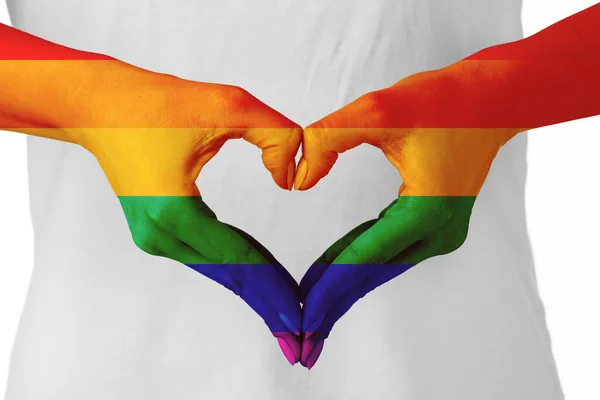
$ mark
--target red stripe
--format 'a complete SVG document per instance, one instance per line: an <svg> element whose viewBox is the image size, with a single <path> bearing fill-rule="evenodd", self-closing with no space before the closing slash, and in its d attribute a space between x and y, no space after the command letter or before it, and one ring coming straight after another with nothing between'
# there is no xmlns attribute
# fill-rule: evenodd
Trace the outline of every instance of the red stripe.
<svg viewBox="0 0 600 400"><path fill-rule="evenodd" d="M66 47L50 42L42 40L25 32L0 24L0 60L113 60L114 58L105 55L77 50Z"/></svg>

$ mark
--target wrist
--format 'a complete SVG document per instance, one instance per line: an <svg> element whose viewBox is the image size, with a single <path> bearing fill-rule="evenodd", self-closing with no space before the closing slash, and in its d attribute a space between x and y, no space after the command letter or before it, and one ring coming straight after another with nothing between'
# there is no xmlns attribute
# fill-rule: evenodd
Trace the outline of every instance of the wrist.
<svg viewBox="0 0 600 400"><path fill-rule="evenodd" d="M137 128L145 128L155 120L157 112L168 100L168 89L181 80L173 76L152 72L116 60L97 62L82 69L78 87L73 89L63 107L63 111L58 117L57 123L61 128L73 141L87 148L91 146L98 135L93 133L96 129Z"/></svg>

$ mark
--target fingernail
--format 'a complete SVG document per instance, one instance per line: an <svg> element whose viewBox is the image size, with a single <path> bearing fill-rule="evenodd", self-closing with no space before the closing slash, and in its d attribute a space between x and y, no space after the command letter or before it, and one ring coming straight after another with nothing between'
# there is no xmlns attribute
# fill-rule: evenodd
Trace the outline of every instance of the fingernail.
<svg viewBox="0 0 600 400"><path fill-rule="evenodd" d="M323 349L324 345L324 340L321 340L315 347L308 359L306 365L307 369L310 370L316 363Z"/></svg>
<svg viewBox="0 0 600 400"><path fill-rule="evenodd" d="M308 168L306 160L303 158L301 158L296 171L294 185L297 190L298 190L302 189L302 185L307 175L307 170Z"/></svg>
<svg viewBox="0 0 600 400"><path fill-rule="evenodd" d="M294 181L295 173L296 168L295 161L291 161L288 165L287 184L288 189L292 191Z"/></svg>
<svg viewBox="0 0 600 400"><path fill-rule="evenodd" d="M314 319L305 332L305 338L308 339L315 333L322 323L326 314L322 313Z"/></svg>
<svg viewBox="0 0 600 400"><path fill-rule="evenodd" d="M285 357L292 366L297 362L297 358L292 349L285 339L281 338L277 338L278 343Z"/></svg>
<svg viewBox="0 0 600 400"><path fill-rule="evenodd" d="M283 313L278 313L280 320L283 322L287 329L298 336L300 335L300 330L292 320Z"/></svg>

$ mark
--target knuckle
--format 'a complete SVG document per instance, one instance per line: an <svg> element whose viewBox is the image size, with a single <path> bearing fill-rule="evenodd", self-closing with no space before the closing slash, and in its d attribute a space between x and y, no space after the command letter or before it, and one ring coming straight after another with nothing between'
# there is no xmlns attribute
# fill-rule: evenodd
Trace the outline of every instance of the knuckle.
<svg viewBox="0 0 600 400"><path fill-rule="evenodd" d="M293 126L288 129L286 137L286 144L287 148L291 150L296 149L300 146L303 138L303 129L298 126ZM291 122L294 124L296 123Z"/></svg>
<svg viewBox="0 0 600 400"><path fill-rule="evenodd" d="M244 263L250 262L254 261L252 255L253 257L253 249L251 245L247 243L245 243L241 252L240 251L241 262Z"/></svg>
<svg viewBox="0 0 600 400"><path fill-rule="evenodd" d="M145 211L148 217L152 223L156 223L158 224L169 219L168 216L169 213L166 207L160 206L162 207L154 207Z"/></svg>
<svg viewBox="0 0 600 400"><path fill-rule="evenodd" d="M304 152L313 150L317 148L321 145L321 138L323 134L324 128L320 125L318 126L312 126L308 128L303 131L303 139L302 143ZM323 124L320 121L319 124Z"/></svg>
<svg viewBox="0 0 600 400"><path fill-rule="evenodd" d="M146 214L150 224L160 228L168 232L172 232L176 231L186 217L186 212L189 208L188 199L181 197L175 198L163 198L159 200L153 206L146 209Z"/></svg>
<svg viewBox="0 0 600 400"><path fill-rule="evenodd" d="M364 110L370 112L377 112L382 110L383 104L383 94L379 91L375 91L364 94L360 98L360 102Z"/></svg>
<svg viewBox="0 0 600 400"><path fill-rule="evenodd" d="M437 221L441 222L446 223L450 222L456 214L457 208L455 203L452 198L446 198L442 197L440 198L433 198L434 204L432 205L432 209L435 214Z"/></svg>
<svg viewBox="0 0 600 400"><path fill-rule="evenodd" d="M242 282L232 277L221 282L222 285L226 288L233 292L234 294L238 296L242 296L243 294L244 286Z"/></svg>
<svg viewBox="0 0 600 400"><path fill-rule="evenodd" d="M238 86L232 85L226 85L225 89L222 93L225 103L231 109L237 110L238 109L244 109L251 105L253 101L254 97L250 93L244 89Z"/></svg>
<svg viewBox="0 0 600 400"><path fill-rule="evenodd" d="M232 254L226 251L219 246L212 242L210 238L204 237L205 244L212 249L209 256L211 262L218 265L232 265L236 264L233 259Z"/></svg>
<svg viewBox="0 0 600 400"><path fill-rule="evenodd" d="M386 94L382 91L375 91L366 94L361 97L359 111L360 112L368 116L369 121L375 121L379 124L385 124L388 117L388 109L390 102L384 98Z"/></svg>
<svg viewBox="0 0 600 400"><path fill-rule="evenodd" d="M236 252L231 252L225 251L220 253L218 256L219 261L217 262L220 264L250 264L257 263L253 256L252 248L249 244L245 244Z"/></svg>
<svg viewBox="0 0 600 400"><path fill-rule="evenodd" d="M351 257L356 258L360 257L361 253L360 252L356 247L356 246L355 242L351 242L346 249L346 251Z"/></svg>
<svg viewBox="0 0 600 400"><path fill-rule="evenodd" d="M162 230L171 233L176 232L181 223L181 220L175 216L165 208L160 209L156 210L151 214L149 212L148 217L152 226L158 227Z"/></svg>
<svg viewBox="0 0 600 400"><path fill-rule="evenodd" d="M232 256L232 255L225 251L221 250L216 250L212 259L216 264L228 265L232 265L237 264Z"/></svg>
<svg viewBox="0 0 600 400"><path fill-rule="evenodd" d="M380 97L378 92L377 91L373 91L365 94L360 97L361 103L365 106L370 106L368 105L377 106L379 103Z"/></svg>

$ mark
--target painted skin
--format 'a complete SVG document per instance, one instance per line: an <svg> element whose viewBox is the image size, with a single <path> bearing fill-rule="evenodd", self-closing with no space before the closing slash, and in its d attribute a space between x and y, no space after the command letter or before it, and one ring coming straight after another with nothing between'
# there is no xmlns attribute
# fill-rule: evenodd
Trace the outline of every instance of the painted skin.
<svg viewBox="0 0 600 400"><path fill-rule="evenodd" d="M489 48L445 68L412 75L385 89L368 94L304 129L302 155L295 178L295 187L300 190L310 189L328 174L340 154L364 143L378 147L399 172L403 181L398 197L378 217L357 227L331 246L313 264L300 283L303 306L303 336L301 363L310 369L314 366L334 325L360 298L424 260L459 249L466 238L472 208L498 151L511 138L525 130L600 114L600 101L596 95L600 90L600 4L570 17L526 39Z"/></svg>
<svg viewBox="0 0 600 400"><path fill-rule="evenodd" d="M396 92L406 97L408 88L398 85L385 91L364 96L339 111L304 130L303 157L298 172L299 180L306 171L304 183L297 182L296 188L308 189L329 172L338 154L364 143L379 147L403 177L403 184L396 199L374 219L361 224L327 249L311 267L300 283L303 306L303 326L304 338L301 361L308 369L313 367L333 326L358 300L377 287L403 273L416 264L431 257L449 253L459 248L466 238L472 208L493 161L501 145L496 132L483 132L479 130L423 128L411 129L379 129L370 126L385 126L380 120L387 115L397 115L393 110L388 114L375 104L379 96L386 97L386 102L402 109L403 104ZM365 128L337 128L347 126L364 124Z"/></svg>
<svg viewBox="0 0 600 400"><path fill-rule="evenodd" d="M0 100L0 128L78 144L94 155L120 201L135 244L149 254L166 257L183 263L234 292L262 317L292 365L300 359L299 328L301 324L298 284L265 247L243 231L221 222L203 201L195 182L202 169L229 139L243 139L262 149L262 159L276 184L286 190L291 190L295 169L295 157L301 141L301 128L242 89L234 86L195 82L140 69L103 55L78 51L51 43L6 26L0 25L0 74L3 78Z"/></svg>
<svg viewBox="0 0 600 400"><path fill-rule="evenodd" d="M263 160L278 185L289 190L294 173L292 161L300 140L300 128L237 87L190 82L141 70L101 55L75 51L0 25L0 73L6 77L0 98L0 125L5 129L76 143L88 149L98 160L122 204L135 242L145 251L179 260L241 295L264 318L291 364L299 359L310 369L316 362L333 325L360 297L426 258L458 249L465 237L472 205L499 146L519 131L598 114L598 102L590 102L586 93L599 91L598 63L589 62L589 54L599 54L596 23L599 7L591 7L574 22L546 31L544 37L487 49L470 58L454 66L409 77L390 88L370 94L304 130L303 157L296 175L296 187L304 191L314 185L332 168L338 153L366 143L380 147L400 172L405 182L399 197L375 220L366 222L332 245L308 272L302 282L303 324L300 318L296 283L262 245L245 233L219 222L201 198L194 182L201 169L229 138L243 138L263 148ZM258 278L249 281L243 267L264 268ZM214 240L196 235L200 225ZM301 350L298 338L300 325L305 335ZM473 104L481 104L476 113Z"/></svg>

